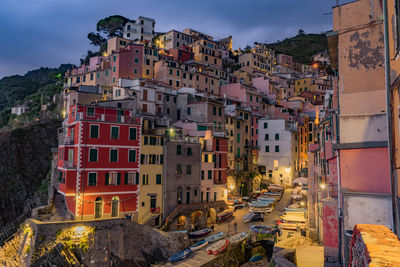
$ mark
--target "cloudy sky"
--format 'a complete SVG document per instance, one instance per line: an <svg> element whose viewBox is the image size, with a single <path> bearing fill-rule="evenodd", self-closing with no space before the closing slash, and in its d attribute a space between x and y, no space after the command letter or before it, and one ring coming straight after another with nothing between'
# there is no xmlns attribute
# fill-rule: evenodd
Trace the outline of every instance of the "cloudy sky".
<svg viewBox="0 0 400 267"><path fill-rule="evenodd" d="M135 20L139 15L155 18L156 22L156 31L165 32L173 29L180 30L189 27L220 38L232 35L234 40L234 47L243 47L256 41L263 42L271 42L295 35L301 27L307 33L320 33L332 29L332 15L323 13L329 13L337 0L163 0L47 0L1 0L0 17L0 78L6 76L14 74L23 74L30 70L42 67L57 67L62 63L68 63L79 64L79 58L86 54L87 50L92 49L87 38L88 33L95 30L95 26L98 20L110 15L119 14Z"/></svg>

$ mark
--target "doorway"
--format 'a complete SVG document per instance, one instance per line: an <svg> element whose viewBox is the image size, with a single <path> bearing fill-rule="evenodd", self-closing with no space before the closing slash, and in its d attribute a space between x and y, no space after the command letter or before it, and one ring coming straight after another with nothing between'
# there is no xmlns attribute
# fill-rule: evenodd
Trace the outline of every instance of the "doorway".
<svg viewBox="0 0 400 267"><path fill-rule="evenodd" d="M190 195L191 195L189 190L188 192L187 190L186 195L186 204L190 204Z"/></svg>
<svg viewBox="0 0 400 267"><path fill-rule="evenodd" d="M95 218L102 218L103 212L103 201L101 197L97 197L99 198L96 198L95 205Z"/></svg>
<svg viewBox="0 0 400 267"><path fill-rule="evenodd" d="M112 199L111 204L111 209L112 207L111 213L111 217L118 217L119 211L119 198L116 196L115 195Z"/></svg>

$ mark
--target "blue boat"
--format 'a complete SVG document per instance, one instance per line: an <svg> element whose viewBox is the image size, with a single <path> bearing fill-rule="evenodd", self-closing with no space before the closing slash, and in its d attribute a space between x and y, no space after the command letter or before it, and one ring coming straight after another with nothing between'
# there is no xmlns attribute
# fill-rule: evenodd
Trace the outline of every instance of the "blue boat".
<svg viewBox="0 0 400 267"><path fill-rule="evenodd" d="M205 228L197 231L191 232L188 233L189 238L197 238L202 237L209 234L212 230L211 228Z"/></svg>
<svg viewBox="0 0 400 267"><path fill-rule="evenodd" d="M188 248L191 249L193 251L198 250L204 247L208 244L208 241L204 240L202 240L198 242L190 247Z"/></svg>
<svg viewBox="0 0 400 267"><path fill-rule="evenodd" d="M251 212L249 213L242 218L243 222L246 223L251 222L253 218L255 215L255 213Z"/></svg>
<svg viewBox="0 0 400 267"><path fill-rule="evenodd" d="M285 211L290 211L288 212L292 211L297 212L301 212L301 211L305 212L308 210L304 208L285 208Z"/></svg>
<svg viewBox="0 0 400 267"><path fill-rule="evenodd" d="M192 254L192 250L190 249L187 249L183 250L172 255L169 260L171 261L169 262L176 262L184 259L188 257Z"/></svg>
<svg viewBox="0 0 400 267"><path fill-rule="evenodd" d="M260 197L256 199L259 200L272 201L276 201L276 199L275 198L267 197Z"/></svg>
<svg viewBox="0 0 400 267"><path fill-rule="evenodd" d="M256 262L262 259L264 257L260 254L255 254L257 255L252 256L249 261L250 262Z"/></svg>
<svg viewBox="0 0 400 267"><path fill-rule="evenodd" d="M223 238L224 238L225 234L224 232L219 232L217 233L212 235L205 238L204 239L206 242L211 243L219 240Z"/></svg>
<svg viewBox="0 0 400 267"><path fill-rule="evenodd" d="M253 225L249 227L254 232L261 234L271 234L275 232L276 232L276 227L271 226L257 225Z"/></svg>

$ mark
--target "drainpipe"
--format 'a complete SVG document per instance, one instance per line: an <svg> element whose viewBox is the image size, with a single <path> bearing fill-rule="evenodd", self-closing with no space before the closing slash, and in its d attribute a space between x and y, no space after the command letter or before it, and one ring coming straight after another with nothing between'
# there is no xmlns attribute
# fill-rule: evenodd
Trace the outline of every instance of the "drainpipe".
<svg viewBox="0 0 400 267"><path fill-rule="evenodd" d="M391 91L390 84L391 86L390 75L390 63L389 46L388 23L387 0L383 0L383 12L384 34L385 56L385 77L386 99L386 112L388 132L388 144L389 162L391 185L392 201L393 223L393 232L397 235L399 234L398 230L398 213L397 209L398 205L397 190L397 182L392 165L393 163L393 145L393 137L392 126L393 128L391 113L392 115L390 103L391 99Z"/></svg>

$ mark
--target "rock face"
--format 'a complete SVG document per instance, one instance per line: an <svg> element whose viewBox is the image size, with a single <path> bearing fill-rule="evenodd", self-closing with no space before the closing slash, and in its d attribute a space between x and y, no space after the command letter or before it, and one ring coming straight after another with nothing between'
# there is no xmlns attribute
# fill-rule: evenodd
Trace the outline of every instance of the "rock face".
<svg viewBox="0 0 400 267"><path fill-rule="evenodd" d="M169 256L178 251L189 246L189 241L186 234L178 233L168 233L156 230L148 226L142 225L123 219L117 219L86 221L51 222L45 223L30 219L27 221L35 235L31 244L31 252L26 257L26 263L30 263L31 266L45 266L49 263L54 266L65 266L64 264L72 260L79 266L149 266L154 263L167 261ZM63 230L76 229L76 227L85 227L94 229L87 239L88 250L84 251L74 248L68 248L69 239L64 243L60 238Z"/></svg>
<svg viewBox="0 0 400 267"><path fill-rule="evenodd" d="M2 238L6 237L4 233L7 229L11 229L8 232L12 231L13 226L23 221L25 217L29 217L31 209L40 205L47 204L47 185L42 183L50 169L51 161L51 148L57 147L57 128L61 127L61 122L58 120L47 120L33 123L27 126L10 131L0 133L0 229L2 229L0 235Z"/></svg>

